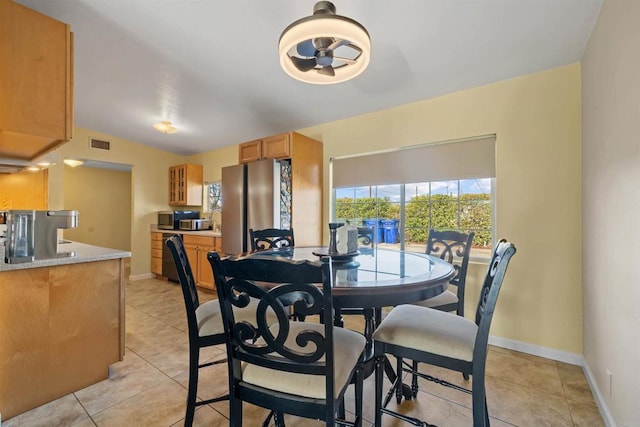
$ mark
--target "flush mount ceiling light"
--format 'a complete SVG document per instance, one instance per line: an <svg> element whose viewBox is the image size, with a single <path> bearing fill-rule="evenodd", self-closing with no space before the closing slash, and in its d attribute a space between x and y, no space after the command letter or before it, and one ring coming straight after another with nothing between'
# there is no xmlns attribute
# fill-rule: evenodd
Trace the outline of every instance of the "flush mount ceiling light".
<svg viewBox="0 0 640 427"><path fill-rule="evenodd" d="M64 163L69 166L73 168L80 166L85 162L81 160L71 159L64 159Z"/></svg>
<svg viewBox="0 0 640 427"><path fill-rule="evenodd" d="M369 34L363 26L354 20L346 17L337 15L335 6L330 1L318 1L313 8L313 15L297 20L286 28L280 37L279 44L280 63L284 71L292 77L303 82L315 84L331 84L343 82L355 77L362 73L368 65L370 58L370 41Z"/></svg>
<svg viewBox="0 0 640 427"><path fill-rule="evenodd" d="M172 125L170 121L160 121L162 122L153 124L153 127L161 133L170 134L176 133L179 130L174 126Z"/></svg>

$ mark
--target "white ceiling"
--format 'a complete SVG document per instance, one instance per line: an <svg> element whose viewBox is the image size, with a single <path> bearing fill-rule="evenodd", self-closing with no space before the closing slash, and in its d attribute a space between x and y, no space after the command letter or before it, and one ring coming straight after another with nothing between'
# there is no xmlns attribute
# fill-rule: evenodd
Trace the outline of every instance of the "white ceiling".
<svg viewBox="0 0 640 427"><path fill-rule="evenodd" d="M368 29L372 47L370 66L356 79L336 85L309 85L293 79L280 69L277 47L281 31L292 22L311 14L315 0L17 0L22 4L70 24L75 38L75 125L185 155L376 111L525 74L580 61L603 0L334 0L338 13L356 20ZM161 120L170 120L181 131L172 135L159 134L150 125Z"/></svg>

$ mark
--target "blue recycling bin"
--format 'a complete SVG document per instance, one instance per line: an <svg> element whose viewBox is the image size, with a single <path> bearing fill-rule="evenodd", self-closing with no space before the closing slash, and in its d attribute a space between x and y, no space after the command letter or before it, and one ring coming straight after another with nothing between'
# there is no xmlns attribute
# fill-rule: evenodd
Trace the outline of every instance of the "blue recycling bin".
<svg viewBox="0 0 640 427"><path fill-rule="evenodd" d="M381 226L381 220L374 218L366 219L364 221L365 226L373 229L374 231L373 238L375 244L384 242L384 232Z"/></svg>
<svg viewBox="0 0 640 427"><path fill-rule="evenodd" d="M387 219L380 222L382 227L384 238L384 242L392 244L398 243L399 239L398 238L398 226L399 220L395 219Z"/></svg>

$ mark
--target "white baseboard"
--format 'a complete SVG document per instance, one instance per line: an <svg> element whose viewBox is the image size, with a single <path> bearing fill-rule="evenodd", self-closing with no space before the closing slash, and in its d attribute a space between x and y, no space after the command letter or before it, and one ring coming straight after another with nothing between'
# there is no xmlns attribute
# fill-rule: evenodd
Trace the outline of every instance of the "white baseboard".
<svg viewBox="0 0 640 427"><path fill-rule="evenodd" d="M156 275L152 273L143 273L145 274L131 275L129 276L128 280L131 281L135 281L153 278L157 276Z"/></svg>
<svg viewBox="0 0 640 427"><path fill-rule="evenodd" d="M605 400L597 385L595 379L586 363L583 363L583 371L585 375L587 381L592 392L597 405L604 422L607 427L616 427L616 423L612 415L609 410Z"/></svg>
<svg viewBox="0 0 640 427"><path fill-rule="evenodd" d="M571 353L518 341L500 337L490 336L489 339L489 344L533 355L558 361L574 365L583 366L584 362L583 356L580 354Z"/></svg>
<svg viewBox="0 0 640 427"><path fill-rule="evenodd" d="M582 355L558 350L495 336L489 336L489 344L496 346L537 356L570 364L581 366L588 384L594 396L594 400L607 427L616 427L616 423L609 410L606 402L598 387L596 382Z"/></svg>

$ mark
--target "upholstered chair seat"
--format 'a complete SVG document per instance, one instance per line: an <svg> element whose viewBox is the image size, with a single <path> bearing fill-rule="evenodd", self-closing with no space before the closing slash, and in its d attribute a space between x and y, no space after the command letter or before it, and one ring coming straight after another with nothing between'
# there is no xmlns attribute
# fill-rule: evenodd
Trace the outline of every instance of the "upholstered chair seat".
<svg viewBox="0 0 640 427"><path fill-rule="evenodd" d="M418 306L433 308L442 306L457 305L459 300L456 294L450 290L446 290L446 291L432 298L425 300L420 301L414 304Z"/></svg>
<svg viewBox="0 0 640 427"><path fill-rule="evenodd" d="M388 344L403 346L426 352L466 361L472 361L474 346L478 328L476 324L471 320L451 313L413 305L402 305L394 308L385 318L382 324L374 333L374 340L379 340Z"/></svg>
<svg viewBox="0 0 640 427"><path fill-rule="evenodd" d="M318 375L311 375L288 372L276 371L261 366L243 363L242 380L247 383L273 390L296 395L320 399L325 399L325 378ZM350 379L351 371L356 364L364 349L366 341L364 335L351 330L336 327L333 332L335 365L334 370L334 391L337 396ZM290 324L289 336L285 342L286 346L293 350L304 350L295 341L295 337L304 330L312 330L324 334L324 324L295 322ZM272 327L274 335L277 335L277 324ZM319 361L324 362L324 356Z"/></svg>

